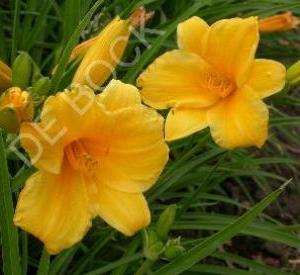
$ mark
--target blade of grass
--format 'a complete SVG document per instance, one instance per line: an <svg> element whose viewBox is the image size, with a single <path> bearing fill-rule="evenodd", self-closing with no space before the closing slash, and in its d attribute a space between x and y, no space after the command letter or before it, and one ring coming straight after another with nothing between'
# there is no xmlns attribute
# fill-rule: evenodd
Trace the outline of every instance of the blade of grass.
<svg viewBox="0 0 300 275"><path fill-rule="evenodd" d="M14 3L13 23L12 33L12 37L11 56L11 62L12 64L17 54L18 42L19 33L19 29L20 21L19 23L20 15L20 7L21 1L19 0L15 0Z"/></svg>
<svg viewBox="0 0 300 275"><path fill-rule="evenodd" d="M72 274L75 275L79 275L83 274L83 272L88 263L92 260L95 255L111 240L116 233L114 230L108 231L105 237L101 242L97 243L91 248L89 250L83 258L74 266Z"/></svg>
<svg viewBox="0 0 300 275"><path fill-rule="evenodd" d="M78 249L78 245L74 247L64 251L55 257L55 258L51 263L49 273L49 275L53 275L60 274L60 272L62 268L66 263L70 259L74 256Z"/></svg>
<svg viewBox="0 0 300 275"><path fill-rule="evenodd" d="M22 233L21 231L21 244L22 244L21 248L22 262L21 260L22 266L22 274L25 275L27 274L28 268L28 237L27 233L23 231Z"/></svg>
<svg viewBox="0 0 300 275"><path fill-rule="evenodd" d="M289 273L279 270L270 266L268 266L254 260L245 258L240 256L236 255L226 252L215 252L212 256L222 260L228 261L239 264L239 265L250 268L252 270L261 274L283 275L287 275L291 273Z"/></svg>
<svg viewBox="0 0 300 275"><path fill-rule="evenodd" d="M258 215L270 204L280 195L290 181L288 181L279 188L270 194L264 199L260 202L254 206L244 214L233 223L222 230L213 235L201 242L197 245L182 255L178 257L170 263L159 269L159 270L153 273L156 275L174 275L179 274L184 271L190 268L202 259L209 255L219 246L230 239L238 233L254 220L257 215Z"/></svg>
<svg viewBox="0 0 300 275"><path fill-rule="evenodd" d="M6 158L3 137L3 133L0 129L0 177L1 181L0 188L0 222L2 245L3 269L5 275L20 275L21 271L19 251L18 242L18 233L16 228L13 222L13 218L14 212L12 194L10 186L9 175Z"/></svg>
<svg viewBox="0 0 300 275"><path fill-rule="evenodd" d="M108 274L106 273L118 267L122 267L122 266L132 262L135 261L139 260L143 258L143 254L141 253L139 253L134 255L126 257L125 257L112 263L105 265L105 266L89 272L88 273L84 273L84 275L93 275Z"/></svg>
<svg viewBox="0 0 300 275"><path fill-rule="evenodd" d="M42 252L42 253L39 264L38 268L37 275L47 275L49 270L50 261L50 257L48 253L45 248L44 248Z"/></svg>
<svg viewBox="0 0 300 275"><path fill-rule="evenodd" d="M43 26L46 22L46 16L48 13L52 3L50 2L52 1L44 1L44 2L40 10L40 12L30 33L29 34L25 34L27 35L27 39L25 40L24 47L25 51L29 51L32 47L36 41L40 34L43 30Z"/></svg>

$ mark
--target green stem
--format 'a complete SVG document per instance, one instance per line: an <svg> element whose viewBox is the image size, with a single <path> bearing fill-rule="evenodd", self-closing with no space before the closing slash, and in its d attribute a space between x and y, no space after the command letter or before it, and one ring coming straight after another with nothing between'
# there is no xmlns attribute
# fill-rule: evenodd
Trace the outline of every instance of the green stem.
<svg viewBox="0 0 300 275"><path fill-rule="evenodd" d="M150 269L154 263L155 261L147 259L146 259L140 267L135 274L136 275L142 275L147 274Z"/></svg>
<svg viewBox="0 0 300 275"><path fill-rule="evenodd" d="M48 253L45 248L44 248L42 252L37 273L37 275L47 275L49 271L50 259L50 257Z"/></svg>
<svg viewBox="0 0 300 275"><path fill-rule="evenodd" d="M0 187L0 222L2 243L2 247L3 269L5 275L20 275L21 273L20 259L19 255L18 238L18 232L13 222L14 209L13 205L13 201L9 178L9 174L8 170L4 144L2 130L0 130L0 180L1 178Z"/></svg>

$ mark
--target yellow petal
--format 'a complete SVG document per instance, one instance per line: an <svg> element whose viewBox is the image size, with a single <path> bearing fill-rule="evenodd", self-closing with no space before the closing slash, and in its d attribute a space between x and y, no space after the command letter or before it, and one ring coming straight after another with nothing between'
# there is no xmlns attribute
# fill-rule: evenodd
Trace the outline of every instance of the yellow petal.
<svg viewBox="0 0 300 275"><path fill-rule="evenodd" d="M127 84L125 84L118 80L113 80L110 81L110 82L106 87L102 93L98 96L98 98L102 104L104 104L107 110L112 111L118 110L123 108L127 108L136 105L141 104L141 100L140 95L138 89L134 86Z"/></svg>
<svg viewBox="0 0 300 275"><path fill-rule="evenodd" d="M118 191L105 185L99 184L91 191L91 198L95 214L98 214L103 220L116 229L129 237L141 229L147 226L150 222L150 212L146 201L143 195L138 193L127 193Z"/></svg>
<svg viewBox="0 0 300 275"><path fill-rule="evenodd" d="M94 158L98 159L100 164L96 171L98 180L110 187L121 191L130 192L141 192L146 190L152 186L157 180L163 169L168 159L168 147L164 141L163 132L163 118L155 111L149 108L139 105L110 114L113 118L113 126L108 135L106 143L99 143L94 139L88 138L85 146L90 153Z"/></svg>
<svg viewBox="0 0 300 275"><path fill-rule="evenodd" d="M45 131L44 135L43 132L44 126L41 126L41 124L31 123L23 123L21 127L20 135L21 143L29 155L31 160L31 163L37 167L37 168L45 170L51 173L57 174L60 172L63 159L63 145L60 141L55 139L49 132ZM61 136L59 131L54 135L58 137ZM55 142L51 142L52 138Z"/></svg>
<svg viewBox="0 0 300 275"><path fill-rule="evenodd" d="M89 212L88 197L84 182L79 174L70 171L68 167L64 167L64 172L60 175L54 175L43 172L39 172L30 177L27 181L25 187L19 196L14 219L14 223L25 231L29 232L41 240L45 245L49 253L56 254L62 250L70 247L77 242L81 240L90 226L90 221L91 215Z"/></svg>
<svg viewBox="0 0 300 275"><path fill-rule="evenodd" d="M198 54L202 56L203 52L206 42L207 35L209 31L209 27L207 23L203 20L196 16L194 16L179 24L177 28L177 41L179 48L188 51Z"/></svg>
<svg viewBox="0 0 300 275"><path fill-rule="evenodd" d="M137 81L138 86L142 87L141 93L145 103L157 109L163 109L171 107L183 106L196 107L206 107L216 103L219 98L219 96L215 89L210 89L209 85L211 76L214 72L210 66L202 60L200 56L181 50L175 50L166 53L156 59L139 77Z"/></svg>
<svg viewBox="0 0 300 275"><path fill-rule="evenodd" d="M91 46L88 50L83 59L77 70L73 79L73 83L77 83L87 85L95 89L102 85L109 77L114 70L115 66L119 63L122 56L127 45L130 33L128 20L121 20L118 16L107 26L103 29Z"/></svg>
<svg viewBox="0 0 300 275"><path fill-rule="evenodd" d="M41 116L41 122L37 123L27 123L22 125L20 135L22 145L28 153L33 164L37 167L52 173L59 174L62 162L64 146L73 141L84 137L93 136L98 136L101 141L102 128L108 129L111 123L102 105L96 104L95 95L93 91L86 87L73 87L71 91L62 92L48 98L45 103Z"/></svg>
<svg viewBox="0 0 300 275"><path fill-rule="evenodd" d="M167 117L165 128L166 134L166 140L170 141L173 140L188 136L207 127L208 126L207 119L207 109L172 109L169 113Z"/></svg>
<svg viewBox="0 0 300 275"><path fill-rule="evenodd" d="M0 60L0 90L4 90L10 87L11 87L11 74L12 74L11 70L5 63Z"/></svg>
<svg viewBox="0 0 300 275"><path fill-rule="evenodd" d="M211 133L213 138L218 145L224 148L231 149L238 147L256 146L261 147L266 141L268 133L268 108L255 94L251 89L246 87L237 91L223 101L212 108L207 113L208 123L211 129Z"/></svg>
<svg viewBox="0 0 300 275"><path fill-rule="evenodd" d="M286 70L284 66L280 63L272 60L262 59L256 59L254 62L250 77L247 82L247 85L251 87L257 94L260 98L264 98L276 93L282 90L285 84L286 74Z"/></svg>
<svg viewBox="0 0 300 275"><path fill-rule="evenodd" d="M204 53L203 58L217 69L221 73L225 74L229 78L235 81L238 87L242 86L247 78L253 62L259 38L258 25L256 17L250 17L245 19L237 18L220 20L213 24L210 28Z"/></svg>

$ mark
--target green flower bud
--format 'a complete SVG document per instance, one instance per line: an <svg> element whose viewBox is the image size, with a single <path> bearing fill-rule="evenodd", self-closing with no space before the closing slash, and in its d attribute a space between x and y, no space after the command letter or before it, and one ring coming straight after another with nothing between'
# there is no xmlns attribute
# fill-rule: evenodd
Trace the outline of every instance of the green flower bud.
<svg viewBox="0 0 300 275"><path fill-rule="evenodd" d="M32 60L28 54L24 52L21 52L17 57L14 62L12 66L12 82L13 86L16 86L22 88L20 89L24 89L26 88L30 85L31 77L33 69L33 65Z"/></svg>
<svg viewBox="0 0 300 275"><path fill-rule="evenodd" d="M291 66L289 68L287 71L287 82L292 86L300 84L300 59L299 61L295 63Z"/></svg>
<svg viewBox="0 0 300 275"><path fill-rule="evenodd" d="M35 101L39 102L42 101L44 97L48 94L50 86L50 79L47 77L42 77L36 81L33 85L31 91L32 97L33 97Z"/></svg>
<svg viewBox="0 0 300 275"><path fill-rule="evenodd" d="M143 238L144 248L143 246L144 255L146 258L152 261L154 261L158 259L160 255L161 254L162 254L164 250L164 245L160 240L155 231L150 229L148 229L143 231Z"/></svg>
<svg viewBox="0 0 300 275"><path fill-rule="evenodd" d="M16 133L19 131L21 123L27 121L31 121L33 118L33 110L34 108L32 99L27 91L23 91L17 87L12 87L0 96L0 127L10 133Z"/></svg>
<svg viewBox="0 0 300 275"><path fill-rule="evenodd" d="M180 244L180 236L179 238L171 240L168 241L165 247L165 249L164 253L167 258L171 260L171 259L175 258L180 255L184 252L185 252L185 248Z"/></svg>
<svg viewBox="0 0 300 275"><path fill-rule="evenodd" d="M160 216L157 223L156 228L157 233L159 237L163 240L167 240L168 236L168 234L174 221L176 214L176 210L177 206L175 205L171 205L165 209Z"/></svg>

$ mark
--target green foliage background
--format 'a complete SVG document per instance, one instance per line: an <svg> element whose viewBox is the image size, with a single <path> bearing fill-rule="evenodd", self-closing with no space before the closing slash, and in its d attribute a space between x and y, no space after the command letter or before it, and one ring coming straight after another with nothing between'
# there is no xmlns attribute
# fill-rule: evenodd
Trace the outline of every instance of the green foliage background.
<svg viewBox="0 0 300 275"><path fill-rule="evenodd" d="M181 237L181 242L187 251L177 258L169 261L163 254L154 263L144 258L141 233L132 238L125 238L98 220L82 242L56 256L51 257L44 251L40 242L24 232L17 232L11 221L14 202L27 177L33 172L33 168L27 168L6 148L10 137L3 133L0 139L0 193L2 264L5 274L111 274L115 275L153 272L157 274L300 274L299 268L289 260L299 257L300 241L298 234L300 227L299 147L300 99L297 89L287 88L285 91L268 99L271 115L269 140L262 150L246 149L227 151L218 148L212 141L207 130L171 144L170 162L156 185L146 194L152 211L152 226L156 224L159 216L167 205L177 203L178 211L170 233L171 238ZM80 41L93 36L116 15L127 17L136 7L143 5L149 10L155 10L155 16L146 27L153 31L144 33L148 43L133 35L124 58L128 63L135 58L137 46L141 55L134 67L117 69L117 76L125 82L134 84L136 78L160 53L177 47L175 34L177 24L193 15L199 16L211 23L220 19L238 16L245 17L254 15L261 18L289 10L300 17L300 0L149 0L139 1L117 0L106 1L78 0L23 0L7 1L0 2L0 57L11 65L20 50L28 52L39 67L43 75L52 76L51 89L52 93L67 86L76 64L66 66L71 49ZM258 56L277 60L289 65L300 59L300 31L295 30L261 35ZM265 261L252 258L250 252L243 255L236 246L227 243L234 235L242 235L237 239L240 246L260 251L264 249L265 244L278 245L282 251L290 251L290 256L285 257L279 253L280 265L276 267L267 265ZM282 189L277 190L259 204L257 202L289 179L293 179L284 195L269 207L265 214L261 214L262 210L278 196ZM55 74L52 69L58 64Z"/></svg>

